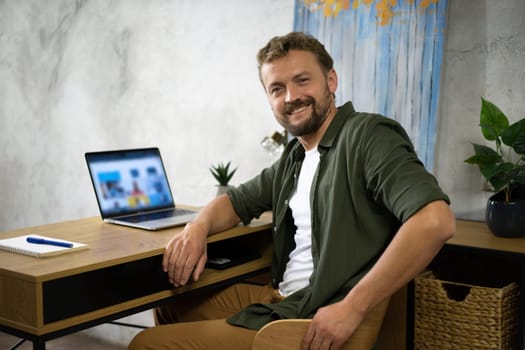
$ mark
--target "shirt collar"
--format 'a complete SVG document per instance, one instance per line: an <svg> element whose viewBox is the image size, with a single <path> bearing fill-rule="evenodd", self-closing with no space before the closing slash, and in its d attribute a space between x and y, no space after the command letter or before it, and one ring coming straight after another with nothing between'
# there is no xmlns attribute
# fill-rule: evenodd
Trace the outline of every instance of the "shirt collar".
<svg viewBox="0 0 525 350"><path fill-rule="evenodd" d="M319 144L319 152L323 154L323 151L328 149L332 147L334 143L336 138L340 132L342 126L346 121L346 117L350 114L355 112L352 102L346 102L343 106L339 107L337 112L322 138Z"/></svg>

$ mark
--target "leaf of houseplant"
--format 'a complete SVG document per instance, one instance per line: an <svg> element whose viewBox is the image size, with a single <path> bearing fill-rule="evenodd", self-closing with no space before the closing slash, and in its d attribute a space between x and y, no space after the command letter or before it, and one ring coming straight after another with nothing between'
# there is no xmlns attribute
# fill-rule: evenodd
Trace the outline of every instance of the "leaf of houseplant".
<svg viewBox="0 0 525 350"><path fill-rule="evenodd" d="M236 171L236 169L234 169L230 172L229 168L230 166L230 162L228 162L225 169L225 181L227 185L232 178Z"/></svg>
<svg viewBox="0 0 525 350"><path fill-rule="evenodd" d="M495 151L490 147L478 144L472 144L476 154L465 160L466 163L478 165L481 173L489 182L497 171L498 162L499 164L502 160L501 155Z"/></svg>
<svg viewBox="0 0 525 350"><path fill-rule="evenodd" d="M220 186L228 186L230 180L231 180L237 169L237 168L234 169L230 171L230 168L231 162L225 163L227 164L220 163L214 166L210 167L210 171Z"/></svg>
<svg viewBox="0 0 525 350"><path fill-rule="evenodd" d="M488 146L477 144L473 144L475 155L474 155L464 161L470 164L476 164L495 163L502 160L501 155Z"/></svg>
<svg viewBox="0 0 525 350"><path fill-rule="evenodd" d="M522 155L522 156L525 155L525 131L519 135L513 145L513 148L516 153Z"/></svg>
<svg viewBox="0 0 525 350"><path fill-rule="evenodd" d="M525 154L525 118L511 125L505 130L503 131L501 135L503 143L513 148L516 153L521 155Z"/></svg>
<svg viewBox="0 0 525 350"><path fill-rule="evenodd" d="M488 180L495 190L496 193L501 190L511 183L512 176L512 172L515 165L511 163L505 162L506 163L501 163L497 165L497 166L494 170L494 174Z"/></svg>
<svg viewBox="0 0 525 350"><path fill-rule="evenodd" d="M497 140L499 135L509 126L509 122L507 117L505 115L497 106L490 102L482 98L482 103L480 115L480 124L483 136L488 140L493 141Z"/></svg>
<svg viewBox="0 0 525 350"><path fill-rule="evenodd" d="M516 166L514 170L513 168L512 174L515 181L516 182L521 184L525 184L525 165L521 165L517 167Z"/></svg>

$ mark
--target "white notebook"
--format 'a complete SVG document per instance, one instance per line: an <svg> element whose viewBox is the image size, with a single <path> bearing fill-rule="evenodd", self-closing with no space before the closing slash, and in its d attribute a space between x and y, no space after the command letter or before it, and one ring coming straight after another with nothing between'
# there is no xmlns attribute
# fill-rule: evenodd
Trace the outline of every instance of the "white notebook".
<svg viewBox="0 0 525 350"><path fill-rule="evenodd" d="M86 244L48 237L35 234L31 234L10 238L0 240L0 249L40 258L59 255L83 249L87 249L88 245ZM28 237L32 237L72 244L72 248L45 244L40 244L30 243L26 240Z"/></svg>

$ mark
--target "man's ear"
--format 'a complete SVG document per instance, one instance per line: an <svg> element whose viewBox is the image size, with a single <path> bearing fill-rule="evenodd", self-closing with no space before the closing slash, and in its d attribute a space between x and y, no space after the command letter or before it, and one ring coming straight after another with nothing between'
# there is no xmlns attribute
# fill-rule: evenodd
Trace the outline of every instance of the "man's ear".
<svg viewBox="0 0 525 350"><path fill-rule="evenodd" d="M333 95L337 89L338 83L338 79L336 71L333 69L331 69L327 74L327 82L329 89L329 90Z"/></svg>

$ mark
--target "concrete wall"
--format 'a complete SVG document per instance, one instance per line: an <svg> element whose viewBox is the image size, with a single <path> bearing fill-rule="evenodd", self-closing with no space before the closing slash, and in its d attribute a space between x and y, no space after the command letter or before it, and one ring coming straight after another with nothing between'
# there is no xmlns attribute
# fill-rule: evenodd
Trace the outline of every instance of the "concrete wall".
<svg viewBox="0 0 525 350"><path fill-rule="evenodd" d="M85 151L158 145L163 153L176 201L181 203L202 205L215 195L215 183L207 168L212 164L231 160L239 169L232 183L237 184L251 177L275 160L262 151L258 143L264 136L279 128L270 111L257 77L254 55L269 37L291 31L293 24L293 0L267 0L247 3L239 0L216 1L109 1L95 0L83 1L55 0L51 2L7 0L0 3L0 119L0 193L3 205L0 214L0 231L99 214L83 157ZM489 194L480 190L482 182L478 170L462 161L472 153L470 142L482 142L478 121L481 95L492 100L514 121L525 115L524 91L525 63L525 2L519 0L489 1L468 1L450 0L440 108L440 115L435 174L453 201L453 208L459 217L482 219L485 201Z"/></svg>
<svg viewBox="0 0 525 350"><path fill-rule="evenodd" d="M237 184L251 177L274 160L262 151L258 141L278 127L271 113L257 77L254 54L271 36L286 33L293 28L293 0L225 1L103 0L70 1L0 0L0 195L2 202L0 213L0 231L95 215L98 211L83 155L85 151L131 147L160 146L177 202L200 205L212 198L217 190L207 168L213 163L231 160L239 169L232 183ZM481 191L481 178L476 168L463 162L472 152L470 142L483 142L478 124L481 95L494 102L514 121L525 116L525 6L524 0L478 1L449 0L449 14L441 97L435 175L451 197L457 217L481 219L488 193ZM104 326L90 330L126 344L132 331L123 327ZM150 313L137 315L138 322L151 323Z"/></svg>
<svg viewBox="0 0 525 350"><path fill-rule="evenodd" d="M454 211L457 217L479 220L484 220L484 210L487 199L492 193L482 191L482 178L477 167L463 163L473 152L471 142L484 143L479 126L481 96L497 104L512 122L525 117L525 22L525 2L520 0L486 1L466 1L454 0L449 2L449 16L444 68L440 106L439 132L436 153L436 165L435 174L452 199Z"/></svg>
<svg viewBox="0 0 525 350"><path fill-rule="evenodd" d="M271 37L293 30L293 0L224 1L154 0L90 0L82 1L60 0L0 0L0 197L3 205L0 211L0 232L18 228L97 215L98 209L83 157L85 151L122 148L157 146L161 149L176 202L201 206L216 195L215 182L208 170L209 165L230 160L238 169L232 183L237 184L250 178L276 160L264 152L258 143L262 138L280 128L273 118L257 75L255 53ZM116 348L124 348L138 329L105 324L85 331L90 334L114 343ZM150 327L153 323L152 314L148 311L120 320Z"/></svg>
<svg viewBox="0 0 525 350"><path fill-rule="evenodd" d="M83 156L86 151L123 148L157 146L161 149L176 202L201 206L216 194L215 182L208 169L210 165L231 160L238 169L232 183L237 184L252 177L275 160L266 154L259 145L260 139L278 129L258 79L255 58L256 52L270 37L291 31L293 26L293 0L238 1L92 0L81 1L61 0L44 1L30 0L0 0L0 89L0 194L3 204L0 213L0 232L16 228L97 215L98 209Z"/></svg>

